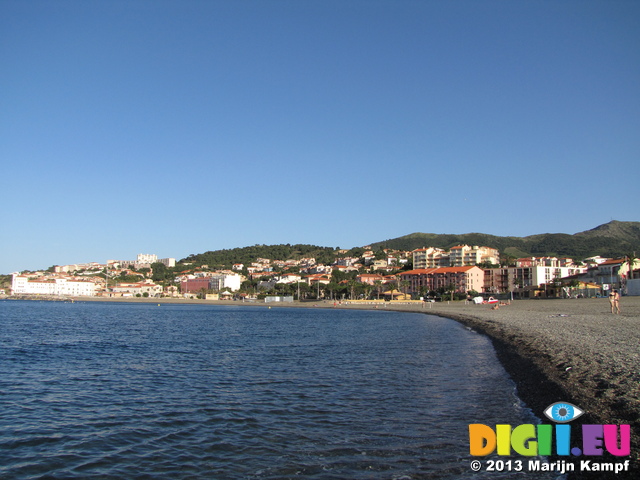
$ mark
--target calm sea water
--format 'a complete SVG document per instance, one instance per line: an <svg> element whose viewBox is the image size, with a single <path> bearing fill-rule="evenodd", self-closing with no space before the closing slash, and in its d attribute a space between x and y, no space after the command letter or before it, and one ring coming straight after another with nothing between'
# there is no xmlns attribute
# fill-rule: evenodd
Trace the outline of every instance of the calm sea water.
<svg viewBox="0 0 640 480"><path fill-rule="evenodd" d="M532 423L514 392L514 386L498 362L489 340L450 320L419 314L385 312L178 305L1 301L0 306L0 479L287 479L292 478L339 479L501 478L499 474L473 473L469 469L468 423Z"/></svg>

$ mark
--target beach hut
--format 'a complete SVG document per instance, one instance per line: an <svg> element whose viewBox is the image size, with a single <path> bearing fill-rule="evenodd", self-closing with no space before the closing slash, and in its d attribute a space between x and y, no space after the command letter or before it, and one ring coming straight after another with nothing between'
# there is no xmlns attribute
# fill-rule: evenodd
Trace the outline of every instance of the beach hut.
<svg viewBox="0 0 640 480"><path fill-rule="evenodd" d="M220 294L219 295L221 300L231 300L233 296L233 294L232 292L224 291L225 292L220 292Z"/></svg>

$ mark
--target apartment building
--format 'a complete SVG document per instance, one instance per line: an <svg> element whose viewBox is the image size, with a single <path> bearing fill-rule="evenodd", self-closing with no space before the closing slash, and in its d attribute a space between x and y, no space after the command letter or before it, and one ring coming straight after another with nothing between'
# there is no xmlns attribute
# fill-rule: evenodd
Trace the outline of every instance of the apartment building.
<svg viewBox="0 0 640 480"><path fill-rule="evenodd" d="M145 294L151 297L161 296L162 292L162 286L149 282L141 282L137 283L119 283L114 286L109 288L112 293L120 294L123 296L144 296Z"/></svg>
<svg viewBox="0 0 640 480"><path fill-rule="evenodd" d="M499 251L493 248L476 246L460 245L451 248L449 251L449 263L451 267L476 265L482 263L486 263L499 264Z"/></svg>
<svg viewBox="0 0 640 480"><path fill-rule="evenodd" d="M30 277L17 274L14 273L12 277L12 294L43 295L68 296L94 296L96 291L96 283L89 280L82 280L67 278Z"/></svg>
<svg viewBox="0 0 640 480"><path fill-rule="evenodd" d="M447 289L453 286L456 292L464 293L471 291L482 292L484 285L484 270L475 266L464 266L460 267L445 267L410 270L399 274L400 280L409 282L409 291L415 294L425 291L436 291L443 288Z"/></svg>
<svg viewBox="0 0 640 480"><path fill-rule="evenodd" d="M488 269L484 270L485 274L483 291L493 293L504 293L519 290L530 290L553 282L556 280L583 274L587 271L587 267L571 266L555 266L531 265L530 262L519 263L526 266L505 267Z"/></svg>
<svg viewBox="0 0 640 480"><path fill-rule="evenodd" d="M104 269L106 265L95 262L91 262L89 263L74 264L64 265L58 265L54 266L54 273L68 273L83 270L97 270Z"/></svg>
<svg viewBox="0 0 640 480"><path fill-rule="evenodd" d="M210 290L219 291L225 288L228 288L232 291L236 291L240 289L241 283L241 276L235 273L214 273L204 277L188 278L183 278L181 281L181 293L199 293L205 290Z"/></svg>
<svg viewBox="0 0 640 480"><path fill-rule="evenodd" d="M544 257L528 257L524 258L520 258L515 261L515 267L534 267L538 266L555 267L575 267L574 261L570 258Z"/></svg>
<svg viewBox="0 0 640 480"><path fill-rule="evenodd" d="M150 268L152 263L161 263L170 268L176 265L176 258L168 258L158 259L157 254L138 254L136 260L108 260L107 265L119 266L121 268L133 267L138 268Z"/></svg>
<svg viewBox="0 0 640 480"><path fill-rule="evenodd" d="M364 284L374 285L378 282L385 283L390 277L379 274L374 274L362 273L364 274L359 274L356 278L357 281Z"/></svg>
<svg viewBox="0 0 640 480"><path fill-rule="evenodd" d="M442 266L448 266L449 262L448 253L444 249L433 247L426 247L424 248L413 250L413 265L414 269L419 269L436 268Z"/></svg>

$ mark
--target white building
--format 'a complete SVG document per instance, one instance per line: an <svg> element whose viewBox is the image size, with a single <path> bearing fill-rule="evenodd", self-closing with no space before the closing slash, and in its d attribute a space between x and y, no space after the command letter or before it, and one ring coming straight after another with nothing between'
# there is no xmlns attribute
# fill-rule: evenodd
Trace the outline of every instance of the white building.
<svg viewBox="0 0 640 480"><path fill-rule="evenodd" d="M165 258L161 259L158 259L157 262L160 263L161 263L170 268L175 267L176 263L176 259L174 258Z"/></svg>
<svg viewBox="0 0 640 480"><path fill-rule="evenodd" d="M85 270L96 270L105 269L106 265L95 262L86 263L65 265L58 265L54 266L54 273L68 273L76 271Z"/></svg>
<svg viewBox="0 0 640 480"><path fill-rule="evenodd" d="M148 294L148 296L153 297L158 296L162 294L162 287L153 283L140 282L142 283L120 283L113 287L109 287L112 292L121 294L124 296L134 296Z"/></svg>
<svg viewBox="0 0 640 480"><path fill-rule="evenodd" d="M444 249L433 247L426 247L424 248L413 250L413 268L416 269L437 268L441 266L448 266L449 262L449 257L447 253Z"/></svg>
<svg viewBox="0 0 640 480"><path fill-rule="evenodd" d="M493 248L476 246L461 245L450 248L449 255L450 266L467 266L476 265L482 263L486 263L499 264L499 251Z"/></svg>
<svg viewBox="0 0 640 480"><path fill-rule="evenodd" d="M161 263L170 268L176 265L176 258L168 258L158 259L157 254L138 254L136 260L107 260L107 265L112 266L117 266L121 268L133 267L140 268L144 267L149 268L154 263Z"/></svg>
<svg viewBox="0 0 640 480"><path fill-rule="evenodd" d="M156 263L158 259L156 254L138 254L137 256L136 263L141 264L149 264Z"/></svg>
<svg viewBox="0 0 640 480"><path fill-rule="evenodd" d="M494 268L485 270L485 281L484 292L502 293L520 289L526 289L540 286L551 283L555 280L574 276L586 272L587 268L578 266L566 267L532 266L525 266L521 267L516 267Z"/></svg>
<svg viewBox="0 0 640 480"><path fill-rule="evenodd" d="M48 278L44 277L32 278L14 273L12 277L12 294L16 295L20 294L35 295L78 296L94 296L96 289L96 283L86 280L79 280L64 278Z"/></svg>
<svg viewBox="0 0 640 480"><path fill-rule="evenodd" d="M210 276L210 288L215 291L219 291L225 288L229 288L233 292L239 290L241 285L241 276L235 273L218 273Z"/></svg>
<svg viewBox="0 0 640 480"><path fill-rule="evenodd" d="M278 281L277 279L277 283L286 284L291 284L295 283L302 282L302 276L298 274L289 273L285 273L285 274L280 275Z"/></svg>

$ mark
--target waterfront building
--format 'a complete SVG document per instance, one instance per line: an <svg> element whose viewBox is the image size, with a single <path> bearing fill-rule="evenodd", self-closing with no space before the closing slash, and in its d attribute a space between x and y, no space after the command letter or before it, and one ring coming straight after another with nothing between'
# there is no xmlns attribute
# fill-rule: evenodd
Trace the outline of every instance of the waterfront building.
<svg viewBox="0 0 640 480"><path fill-rule="evenodd" d="M359 282L365 284L374 285L378 282L385 283L389 277L379 274L372 274L364 273L357 276L356 279Z"/></svg>
<svg viewBox="0 0 640 480"><path fill-rule="evenodd" d="M241 276L234 273L214 273L207 276L192 278L183 278L181 281L181 293L198 293L209 290L218 291L228 287L231 291L236 291L240 289L241 281Z"/></svg>
<svg viewBox="0 0 640 480"><path fill-rule="evenodd" d="M455 292L464 293L471 291L481 292L484 285L484 271L480 268L476 266L464 266L460 267L445 267L422 269L416 269L399 273L401 281L409 281L409 291L415 294L426 291L437 291L441 289L448 289L453 287Z"/></svg>
<svg viewBox="0 0 640 480"><path fill-rule="evenodd" d="M502 293L520 291L527 291L531 292L555 281L581 275L587 271L587 268L574 265L570 266L558 266L563 262L557 261L547 261L545 260L537 261L530 259L518 259L517 265L521 266L485 269L483 292L492 293ZM552 266L542 265L545 263L556 266Z"/></svg>
<svg viewBox="0 0 640 480"><path fill-rule="evenodd" d="M218 273L210 276L210 281L211 289L215 291L219 291L225 288L229 288L233 292L239 290L241 285L241 276L235 273Z"/></svg>
<svg viewBox="0 0 640 480"><path fill-rule="evenodd" d="M633 270L630 270L628 261L623 257L618 259L610 259L602 261L595 266L589 269L579 277L584 281L590 281L602 286L608 286L606 288L622 288L630 277ZM634 260L634 269L640 264L640 259Z"/></svg>
<svg viewBox="0 0 640 480"><path fill-rule="evenodd" d="M112 292L124 296L145 296L145 294L150 297L156 297L162 295L162 286L149 282L141 282L137 283L119 283L114 286L109 288L111 292L107 292L107 295Z"/></svg>
<svg viewBox="0 0 640 480"><path fill-rule="evenodd" d="M14 273L12 276L12 294L17 295L21 294L32 295L74 296L94 296L96 289L96 283L87 279L82 280L69 278L31 277Z"/></svg>

